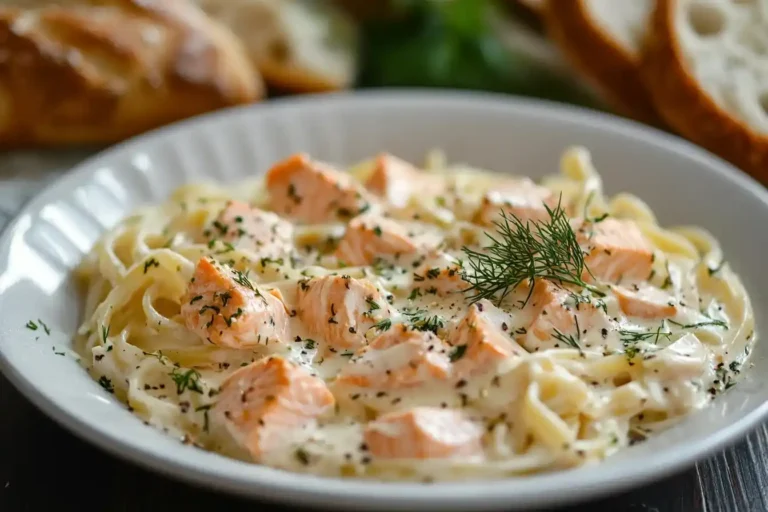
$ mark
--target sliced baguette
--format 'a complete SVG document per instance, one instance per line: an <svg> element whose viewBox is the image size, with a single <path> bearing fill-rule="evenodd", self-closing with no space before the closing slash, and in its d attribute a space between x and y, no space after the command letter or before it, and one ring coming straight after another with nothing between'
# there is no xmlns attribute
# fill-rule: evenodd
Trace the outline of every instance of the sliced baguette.
<svg viewBox="0 0 768 512"><path fill-rule="evenodd" d="M647 20L652 8L652 0L619 1L615 0L547 0L544 4L543 14L546 31L571 63L606 99L619 113L650 124L658 124L659 118L642 81L639 70L641 50Z"/></svg>
<svg viewBox="0 0 768 512"><path fill-rule="evenodd" d="M242 40L256 66L270 86L290 92L320 92L348 88L356 78L357 64L357 30L354 23L341 8L332 3L308 0L195 0L207 14L227 26Z"/></svg>
<svg viewBox="0 0 768 512"><path fill-rule="evenodd" d="M659 0L653 15L649 38L642 64L643 75L659 110L671 127L684 136L747 171L763 182L768 184L768 2L763 1L703 0Z"/></svg>

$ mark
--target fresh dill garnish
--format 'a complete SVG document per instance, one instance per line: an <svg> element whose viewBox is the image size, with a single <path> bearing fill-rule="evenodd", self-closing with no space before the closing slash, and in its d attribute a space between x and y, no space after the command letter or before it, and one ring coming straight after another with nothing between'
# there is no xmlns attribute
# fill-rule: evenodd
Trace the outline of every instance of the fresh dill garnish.
<svg viewBox="0 0 768 512"><path fill-rule="evenodd" d="M667 320L672 324L681 328L682 329L694 329L702 327L711 326L721 327L727 330L729 325L725 322L720 320L713 320L701 322L690 324L685 324L679 323L673 320Z"/></svg>
<svg viewBox="0 0 768 512"><path fill-rule="evenodd" d="M38 326L34 321L30 320L25 325L26 328L34 331L38 330L39 327Z"/></svg>
<svg viewBox="0 0 768 512"><path fill-rule="evenodd" d="M235 269L231 269L234 276L234 281L239 284L253 291L256 291L252 283L248 277L248 272L244 273Z"/></svg>
<svg viewBox="0 0 768 512"><path fill-rule="evenodd" d="M599 216L594 218L590 218L588 214L589 207L591 203L594 196L594 191L591 191L587 198L584 208L583 217L586 222L594 224L601 222L607 218L610 215L606 212Z"/></svg>
<svg viewBox="0 0 768 512"><path fill-rule="evenodd" d="M665 330L664 321L654 331L635 331L622 329L618 331L621 340L625 345L628 343L634 343L642 341L648 341L652 339L654 344L658 343L659 339L663 337L669 339L672 334L671 332Z"/></svg>
<svg viewBox="0 0 768 512"><path fill-rule="evenodd" d="M467 344L461 344L463 345L458 345L454 347L454 348L449 355L450 362L455 362L459 360L464 356L467 349Z"/></svg>
<svg viewBox="0 0 768 512"><path fill-rule="evenodd" d="M465 290L474 292L468 299L473 303L483 299L492 300L498 305L508 294L524 283L534 283L536 279L546 279L574 285L587 289L599 296L606 295L583 280L585 272L591 275L585 261L584 253L571 226L567 215L559 203L554 209L545 204L549 219L541 221L523 221L513 214L507 214L504 210L500 211L501 221L494 221L496 234L485 233L491 244L481 252L465 247L461 248L467 256L469 271L463 270L462 277L471 285ZM527 304L535 288L531 286L523 305Z"/></svg>
<svg viewBox="0 0 768 512"><path fill-rule="evenodd" d="M178 368L174 368L170 375L171 378L177 386L177 394L181 394L188 389L191 391L199 393L204 393L200 383L200 373L194 369L190 369L182 373Z"/></svg>
<svg viewBox="0 0 768 512"><path fill-rule="evenodd" d="M110 333L111 326L107 326L103 325L102 324L101 329L103 343L107 344L106 343L108 337Z"/></svg>
<svg viewBox="0 0 768 512"><path fill-rule="evenodd" d="M408 300L414 300L419 297L421 296L421 289L419 288L414 288L411 292L408 297Z"/></svg>
<svg viewBox="0 0 768 512"><path fill-rule="evenodd" d="M383 319L376 323L371 327L376 329L380 332L386 331L390 329L392 324L391 320L387 318L388 319Z"/></svg>
<svg viewBox="0 0 768 512"><path fill-rule="evenodd" d="M403 315L407 316L412 327L417 330L422 331L428 331L437 334L438 330L445 327L445 319L439 315L429 315L427 311L422 309L411 309L407 308L402 311Z"/></svg>
<svg viewBox="0 0 768 512"><path fill-rule="evenodd" d="M655 345L662 337L668 340L673 333L666 329L665 321L662 321L660 325L655 330L649 331L637 331L622 329L618 331L618 333L622 342L627 359L632 360L641 351L637 344L639 342L647 342L652 341Z"/></svg>
<svg viewBox="0 0 768 512"><path fill-rule="evenodd" d="M306 339L304 343L304 347L306 350L310 350L314 349L316 345L316 341L312 339Z"/></svg>
<svg viewBox="0 0 768 512"><path fill-rule="evenodd" d="M51 332L49 327L40 319L38 319L38 323L42 326L46 334L46 335L50 335Z"/></svg>
<svg viewBox="0 0 768 512"><path fill-rule="evenodd" d="M111 380L105 376L103 375L99 378L98 382L106 391L110 393L114 393L114 387Z"/></svg>
<svg viewBox="0 0 768 512"><path fill-rule="evenodd" d="M567 335L555 328L553 333L553 337L559 341L571 347L577 349L580 353L582 350L578 338L578 330L576 336L572 335Z"/></svg>
<svg viewBox="0 0 768 512"><path fill-rule="evenodd" d="M426 277L429 279L433 279L437 278L440 274L440 269L438 268L430 268L426 273Z"/></svg>
<svg viewBox="0 0 768 512"><path fill-rule="evenodd" d="M380 305L371 298L366 298L366 301L369 306L369 311L372 311L380 309Z"/></svg>
<svg viewBox="0 0 768 512"><path fill-rule="evenodd" d="M200 406L194 409L197 412L203 412L204 422L203 429L204 433L209 431L209 411L213 405L209 404L207 405Z"/></svg>
<svg viewBox="0 0 768 512"><path fill-rule="evenodd" d="M160 265L158 261L154 258L151 258L145 262L143 268L143 273L146 274L150 267L159 267Z"/></svg>

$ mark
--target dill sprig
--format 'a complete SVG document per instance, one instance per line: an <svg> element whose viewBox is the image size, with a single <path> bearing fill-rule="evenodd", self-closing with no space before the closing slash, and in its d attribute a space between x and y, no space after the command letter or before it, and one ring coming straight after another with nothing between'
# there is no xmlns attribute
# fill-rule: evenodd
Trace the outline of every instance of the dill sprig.
<svg viewBox="0 0 768 512"><path fill-rule="evenodd" d="M199 393L203 393L203 391L200 380L201 374L196 370L190 369L185 372L180 371L175 367L169 375L176 385L177 389L177 394L181 394L188 389L191 391Z"/></svg>
<svg viewBox="0 0 768 512"><path fill-rule="evenodd" d="M441 329L445 327L445 319L439 315L429 315L427 311L422 309L411 309L407 308L402 311L403 315L407 316L411 325L415 330L432 332L436 334Z"/></svg>
<svg viewBox="0 0 768 512"><path fill-rule="evenodd" d="M554 328L553 337L559 341L567 345L580 351L581 353L581 347L578 340L576 336L572 335L567 335L563 333L557 329Z"/></svg>
<svg viewBox="0 0 768 512"><path fill-rule="evenodd" d="M546 279L579 286L601 296L606 295L583 280L584 272L591 274L585 262L584 253L570 224L568 217L559 202L554 209L545 204L549 219L541 221L523 221L513 214L507 214L504 210L500 211L501 221L494 221L496 234L485 233L491 244L481 252L465 247L461 248L467 256L469 271L463 270L462 276L471 286L464 291L474 291L469 300L473 303L483 299L492 300L498 305L508 294L524 283L532 283L523 305L530 299L536 279Z"/></svg>

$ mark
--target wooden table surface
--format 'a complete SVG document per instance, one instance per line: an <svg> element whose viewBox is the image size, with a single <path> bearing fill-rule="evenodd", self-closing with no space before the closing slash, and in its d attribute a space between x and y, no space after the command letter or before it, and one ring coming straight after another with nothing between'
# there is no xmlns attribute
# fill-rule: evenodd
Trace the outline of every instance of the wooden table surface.
<svg viewBox="0 0 768 512"><path fill-rule="evenodd" d="M73 504L84 510L122 511L167 510L169 506L179 510L210 510L277 512L290 510L277 505L247 501L192 487L147 471L106 454L59 427L23 398L4 378L0 376L0 473L0 512L42 511ZM707 459L677 475L627 493L596 502L567 508L562 510L588 510L598 506L598 510L651 512L692 511L723 512L768 512L768 423L732 447ZM0 230L31 196L37 192L64 168L71 166L87 154L79 152L70 152L65 154L45 155L14 154L0 156Z"/></svg>

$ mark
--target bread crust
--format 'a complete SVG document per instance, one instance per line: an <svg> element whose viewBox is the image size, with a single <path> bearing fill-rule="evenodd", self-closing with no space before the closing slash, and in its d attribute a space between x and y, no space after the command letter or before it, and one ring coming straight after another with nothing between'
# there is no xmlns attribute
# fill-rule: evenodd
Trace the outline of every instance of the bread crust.
<svg viewBox="0 0 768 512"><path fill-rule="evenodd" d="M0 147L9 148L112 143L167 123L226 106L253 101L263 96L263 85L236 38L223 27L211 21L196 7L183 0L78 0L65 6L49 5L38 9L0 8Z"/></svg>
<svg viewBox="0 0 768 512"><path fill-rule="evenodd" d="M284 0L280 2L261 0L195 0L207 14L225 25L242 40L251 60L258 69L270 87L283 91L297 93L311 93L333 91L348 88L355 79L354 63L343 73L333 73L328 71L321 61L324 54L322 48L323 42L315 40L298 40L301 36L291 32L287 27L297 22L289 17L305 10L307 1ZM342 38L348 34L350 40L355 39L357 28L344 9L335 3L317 4L323 15L317 14L321 25L326 21L332 25L329 35ZM298 50L300 46L306 45L309 41L313 46L312 60ZM356 41L351 41L347 56L356 57ZM312 13L305 13L308 18L314 17ZM350 62L357 60L351 57Z"/></svg>
<svg viewBox="0 0 768 512"><path fill-rule="evenodd" d="M641 78L639 67L639 57L628 52L597 24L593 22L586 6L586 0L547 0L542 11L546 32L564 54L566 58L606 99L619 113L639 121L654 125L660 125L660 119Z"/></svg>
<svg viewBox="0 0 768 512"><path fill-rule="evenodd" d="M768 136L757 132L744 122L734 117L713 101L687 69L683 52L678 41L675 26L675 15L677 8L677 0L658 0L651 21L651 27L641 66L643 76L657 106L667 123L683 136L748 172L764 183L768 183Z"/></svg>

